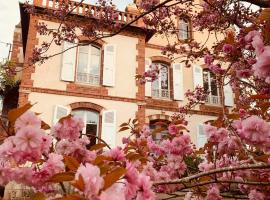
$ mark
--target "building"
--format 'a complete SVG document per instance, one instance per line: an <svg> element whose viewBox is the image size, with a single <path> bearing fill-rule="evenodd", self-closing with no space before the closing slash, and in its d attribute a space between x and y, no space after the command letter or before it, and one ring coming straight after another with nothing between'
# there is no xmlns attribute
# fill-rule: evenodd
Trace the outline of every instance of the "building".
<svg viewBox="0 0 270 200"><path fill-rule="evenodd" d="M188 128L190 132L193 142L199 146L203 145L206 139L201 125L208 120L214 119L223 110L220 103L221 97L215 78L204 66L201 60L193 64L190 68L186 68L179 59L174 61L160 54L167 41L161 37L153 36L153 32L143 28L144 24L140 20L118 35L109 38L105 38L93 44L72 49L61 55L53 57L41 65L29 66L28 62L24 62L19 91L18 105L22 106L28 102L36 103L31 110L38 113L43 120L50 125L54 124L62 117L70 113L82 117L86 125L84 132L99 136L113 146L121 145L122 137L128 135L128 131L118 134L119 125L131 118L138 118L141 125L148 124L153 128L156 121L169 121L174 112L178 111L179 106L187 102L184 96L185 91L199 85L211 91L207 101L202 105L191 111ZM27 14L21 4L21 20L23 49L25 61L30 57L33 49L44 41L49 41L50 38L38 34L34 26L39 22L44 22L53 28L57 27L59 22L45 13ZM191 37L198 41L203 41L206 33L192 31L192 22L187 17L176 20L180 28L179 35L183 40ZM152 63L163 66L158 81L142 85L134 79L136 74L142 74ZM34 4L39 11L45 8L57 9L57 0L34 0ZM119 11L119 21L128 22L137 15L133 5L129 5L124 13ZM82 17L87 9L96 12L95 6L84 4L73 11L73 15ZM234 105L231 87L225 86L225 104L228 108ZM48 54L59 52L69 47L69 43L65 42L62 46L53 45L49 50ZM211 45L215 39L210 37L207 44Z"/></svg>

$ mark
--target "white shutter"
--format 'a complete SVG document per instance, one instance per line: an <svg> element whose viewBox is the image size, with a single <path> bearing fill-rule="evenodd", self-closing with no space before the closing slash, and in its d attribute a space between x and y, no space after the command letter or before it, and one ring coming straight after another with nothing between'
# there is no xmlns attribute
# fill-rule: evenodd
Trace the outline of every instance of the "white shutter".
<svg viewBox="0 0 270 200"><path fill-rule="evenodd" d="M151 97L151 92L152 94L151 89L152 91L151 86L152 82L148 82L148 80L145 84L145 96ZM150 69L151 63L152 62L151 59L147 58L145 60L145 71L148 71Z"/></svg>
<svg viewBox="0 0 270 200"><path fill-rule="evenodd" d="M177 100L184 100L184 95L183 78L183 68L182 64L178 63L174 63L176 64L173 64L173 85L174 99Z"/></svg>
<svg viewBox="0 0 270 200"><path fill-rule="evenodd" d="M225 106L233 106L234 104L234 100L233 91L229 82L229 79L227 78L225 78L224 85L224 97L225 103L224 101Z"/></svg>
<svg viewBox="0 0 270 200"><path fill-rule="evenodd" d="M193 78L194 88L195 90L196 86L200 86L203 87L203 70L201 66L197 65L193 65Z"/></svg>
<svg viewBox="0 0 270 200"><path fill-rule="evenodd" d="M196 144L197 148L199 148L204 147L204 146L207 141L207 137L204 130L204 126L203 124L199 124L197 127L197 146Z"/></svg>
<svg viewBox="0 0 270 200"><path fill-rule="evenodd" d="M60 105L55 105L53 119L53 125L57 123L59 119L60 120L63 116L64 117L70 114L70 109L64 106Z"/></svg>
<svg viewBox="0 0 270 200"><path fill-rule="evenodd" d="M116 61L116 45L112 44L106 44L108 45L104 45L104 62L103 79L103 85L106 86L114 86L115 84L115 79Z"/></svg>
<svg viewBox="0 0 270 200"><path fill-rule="evenodd" d="M77 49L76 47L72 48L70 47L72 47L76 45L76 44L64 41L63 48L63 50L69 49L69 50L68 50L62 54L62 63L61 76L61 80L66 81L74 81L75 73L76 61L76 57Z"/></svg>
<svg viewBox="0 0 270 200"><path fill-rule="evenodd" d="M104 111L102 117L102 131L101 138L111 147L115 147L116 145L116 111L114 110L106 110L108 111Z"/></svg>

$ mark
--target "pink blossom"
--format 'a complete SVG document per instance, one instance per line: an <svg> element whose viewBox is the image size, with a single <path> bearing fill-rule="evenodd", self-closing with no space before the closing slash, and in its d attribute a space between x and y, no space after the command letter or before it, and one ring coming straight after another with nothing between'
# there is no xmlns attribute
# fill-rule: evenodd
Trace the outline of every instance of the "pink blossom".
<svg viewBox="0 0 270 200"><path fill-rule="evenodd" d="M155 198L154 192L151 190L152 184L151 180L150 182L150 177L148 176L146 176L142 174L140 174L138 178L138 185L139 189L137 195L136 200L154 200Z"/></svg>
<svg viewBox="0 0 270 200"><path fill-rule="evenodd" d="M43 134L41 138L42 142L41 143L40 149L41 147L41 152L46 153L46 155L49 151L52 144L52 139L53 141L52 137L46 134Z"/></svg>
<svg viewBox="0 0 270 200"><path fill-rule="evenodd" d="M255 31L251 31L245 36L245 40L247 43L251 43L254 37L256 36L260 36L261 35L258 31L254 30Z"/></svg>
<svg viewBox="0 0 270 200"><path fill-rule="evenodd" d="M95 198L98 194L100 190L103 186L104 185L104 181L102 177L100 175L100 170L98 167L88 163L87 163L84 165L81 164L77 171L75 175L75 179L78 180L80 175L81 175L84 181L85 187L84 192L85 196L89 199Z"/></svg>
<svg viewBox="0 0 270 200"><path fill-rule="evenodd" d="M123 150L119 147L115 147L117 148L114 148L110 150L108 155L115 161L123 161L125 157Z"/></svg>
<svg viewBox="0 0 270 200"><path fill-rule="evenodd" d="M77 117L71 117L66 119L61 123L60 122L55 125L52 130L52 134L56 137L60 139L68 139L73 140L78 139L80 135L80 131L83 129L84 125L83 120Z"/></svg>
<svg viewBox="0 0 270 200"><path fill-rule="evenodd" d="M258 78L266 79L264 80L268 83L270 83L270 46L265 46L263 52L258 55L257 56L257 62L253 65L254 75L260 77Z"/></svg>
<svg viewBox="0 0 270 200"><path fill-rule="evenodd" d="M37 117L35 113L31 111L27 111L21 115L16 121L15 124L15 128L17 131L22 128L27 126L31 126L36 128L40 128L41 126L41 120Z"/></svg>
<svg viewBox="0 0 270 200"><path fill-rule="evenodd" d="M43 134L42 130L35 127L30 126L26 126L26 127L20 129L16 134L14 141L16 145L16 147L22 151L26 151L30 152L34 149L37 149L41 147L42 140L42 136Z"/></svg>
<svg viewBox="0 0 270 200"><path fill-rule="evenodd" d="M56 152L63 155L69 155L74 151L74 147L70 141L66 140L63 140L59 141L56 145Z"/></svg>
<svg viewBox="0 0 270 200"><path fill-rule="evenodd" d="M212 64L214 60L212 55L208 54L207 53L204 57L204 61L206 65L211 65Z"/></svg>
<svg viewBox="0 0 270 200"><path fill-rule="evenodd" d="M112 200L112 195L113 197L113 199L118 200L129 200L125 198L124 187L124 185L120 183L114 183L113 185L101 193L99 200Z"/></svg>
<svg viewBox="0 0 270 200"><path fill-rule="evenodd" d="M176 135L179 131L179 130L176 125L172 124L170 124L168 128L169 133L172 135Z"/></svg>
<svg viewBox="0 0 270 200"><path fill-rule="evenodd" d="M207 195L205 199L206 200L220 200L223 198L220 196L220 192L218 188L219 187L214 186L213 187L207 190Z"/></svg>
<svg viewBox="0 0 270 200"><path fill-rule="evenodd" d="M251 43L255 50L256 54L256 55L260 55L264 50L264 44L262 39L261 36L257 35L255 36L254 36L252 41Z"/></svg>
<svg viewBox="0 0 270 200"><path fill-rule="evenodd" d="M257 116L254 116L254 115L250 117L241 121L236 121L234 124L234 125L237 129L238 133L241 138L242 139L249 144L260 145L258 144L264 145L269 140L270 136L270 124L269 124L265 121Z"/></svg>
<svg viewBox="0 0 270 200"><path fill-rule="evenodd" d="M222 128L218 129L215 127L210 125L206 125L205 127L204 125L204 130L206 133L208 140L208 141L213 142L215 143L220 142L226 138L228 134L228 131L226 129Z"/></svg>
<svg viewBox="0 0 270 200"><path fill-rule="evenodd" d="M212 169L214 169L214 165L212 162L208 163L207 161L203 161L205 162L199 164L198 166L199 170L203 172L208 171Z"/></svg>
<svg viewBox="0 0 270 200"><path fill-rule="evenodd" d="M234 48L234 46L230 44L224 44L223 47L223 52L226 52L224 53L229 54L233 52Z"/></svg>
<svg viewBox="0 0 270 200"><path fill-rule="evenodd" d="M258 190L252 189L254 190L251 190L248 196L249 200L265 200L265 195L263 193L256 191Z"/></svg>
<svg viewBox="0 0 270 200"><path fill-rule="evenodd" d="M49 157L44 166L44 168L48 168L46 169L52 172L52 174L60 173L58 172L64 171L65 167L64 163L63 162L63 156L55 153L51 153L50 155L49 153Z"/></svg>
<svg viewBox="0 0 270 200"><path fill-rule="evenodd" d="M192 197L193 193L191 192L187 192L185 196L184 200L192 200Z"/></svg>

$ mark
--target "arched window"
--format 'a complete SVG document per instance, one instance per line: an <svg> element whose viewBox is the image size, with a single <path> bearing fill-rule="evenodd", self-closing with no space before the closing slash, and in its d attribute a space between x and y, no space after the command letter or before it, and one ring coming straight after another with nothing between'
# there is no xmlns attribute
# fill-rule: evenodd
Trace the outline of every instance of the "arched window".
<svg viewBox="0 0 270 200"><path fill-rule="evenodd" d="M152 82L152 97L168 99L170 98L169 81L169 69L167 65L160 63L153 63L153 65L156 65L159 69L159 75L158 79Z"/></svg>
<svg viewBox="0 0 270 200"><path fill-rule="evenodd" d="M78 49L78 57L76 75L76 80L77 82L89 84L94 85L99 85L100 83L100 79L101 59L101 49L98 47L94 45L89 45L85 46L80 46Z"/></svg>
<svg viewBox="0 0 270 200"><path fill-rule="evenodd" d="M207 69L204 69L203 72L203 80L204 90L208 92L209 92L209 94L206 100L206 103L211 104L216 104L216 105L220 104L220 94L218 84L218 82L216 78L215 74L214 74Z"/></svg>
<svg viewBox="0 0 270 200"><path fill-rule="evenodd" d="M181 18L179 21L179 37L181 40L185 40L190 38L190 23L188 19L186 18Z"/></svg>
<svg viewBox="0 0 270 200"><path fill-rule="evenodd" d="M82 132L82 134L84 134L88 136L90 140L90 144L89 146L96 144L96 138L90 136L98 136L99 126L99 113L94 111L89 110L85 110L81 109L80 110L76 110L72 111L72 114L75 116L82 118L84 122L85 126Z"/></svg>
<svg viewBox="0 0 270 200"><path fill-rule="evenodd" d="M162 140L162 139L166 138L166 137L168 134L168 130L167 128L170 123L170 121L161 119L157 119L155 120L151 120L149 124L149 126L150 130L154 131L155 130L160 130L159 132L155 132L152 136L153 140L158 141Z"/></svg>

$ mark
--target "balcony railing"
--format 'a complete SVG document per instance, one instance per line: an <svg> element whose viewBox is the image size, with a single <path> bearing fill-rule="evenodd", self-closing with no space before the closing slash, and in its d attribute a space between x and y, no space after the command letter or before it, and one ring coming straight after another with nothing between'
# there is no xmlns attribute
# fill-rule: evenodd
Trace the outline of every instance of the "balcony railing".
<svg viewBox="0 0 270 200"><path fill-rule="evenodd" d="M220 97L219 96L209 95L208 95L205 102L206 104L219 105L221 104L220 99Z"/></svg>
<svg viewBox="0 0 270 200"><path fill-rule="evenodd" d="M100 77L99 75L95 75L87 73L81 73L77 72L77 79L76 77L77 82L84 83L92 85L99 85L100 83Z"/></svg>
<svg viewBox="0 0 270 200"><path fill-rule="evenodd" d="M94 18L98 18L99 16L104 14L104 11L96 6L83 3L82 3L71 1L69 6L69 10L72 10L73 8L72 14L84 15L85 16L90 16ZM64 0L34 0L34 5L37 6L51 9L56 10L58 10L61 2L66 1ZM115 15L117 19L116 20L120 22L127 23L131 22L133 20L137 17L137 15L133 13L127 12L116 11L116 15ZM138 19L133 25L138 25L139 23Z"/></svg>
<svg viewBox="0 0 270 200"><path fill-rule="evenodd" d="M169 99L170 97L169 90L167 89L152 89L152 97L163 99Z"/></svg>

